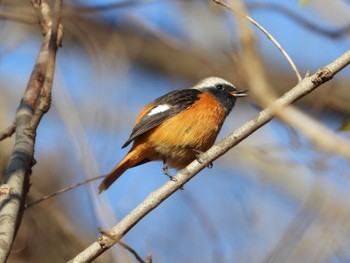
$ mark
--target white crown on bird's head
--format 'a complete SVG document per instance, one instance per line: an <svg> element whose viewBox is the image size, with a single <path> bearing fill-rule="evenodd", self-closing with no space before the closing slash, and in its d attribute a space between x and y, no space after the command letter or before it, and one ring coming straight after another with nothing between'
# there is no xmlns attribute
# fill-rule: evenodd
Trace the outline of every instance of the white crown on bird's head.
<svg viewBox="0 0 350 263"><path fill-rule="evenodd" d="M234 87L236 87L231 83L229 82L224 79L217 77L213 77L213 76L204 79L197 83L193 88L194 89L201 89L206 88L213 87L218 84L222 84L227 85Z"/></svg>

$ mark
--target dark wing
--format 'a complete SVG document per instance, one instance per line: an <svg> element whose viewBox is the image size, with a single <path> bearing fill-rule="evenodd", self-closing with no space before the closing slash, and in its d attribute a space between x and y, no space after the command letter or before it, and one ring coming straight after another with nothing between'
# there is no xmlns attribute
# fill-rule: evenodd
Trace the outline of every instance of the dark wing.
<svg viewBox="0 0 350 263"><path fill-rule="evenodd" d="M149 109L141 118L137 123L133 129L131 134L129 138L126 142L122 147L123 149L127 146L137 137L143 134L153 128L159 125L166 120L172 117L186 109L199 99L199 95L203 92L195 89L185 89L183 90L176 90L166 94L158 98L149 104L154 106ZM169 106L166 110L158 112L153 114L148 114L154 109L161 105L165 105Z"/></svg>

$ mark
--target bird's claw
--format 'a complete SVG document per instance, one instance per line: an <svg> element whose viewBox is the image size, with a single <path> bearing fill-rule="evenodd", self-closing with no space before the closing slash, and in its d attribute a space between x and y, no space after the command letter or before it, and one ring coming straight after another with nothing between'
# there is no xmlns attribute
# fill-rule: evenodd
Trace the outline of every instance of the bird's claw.
<svg viewBox="0 0 350 263"><path fill-rule="evenodd" d="M191 149L197 153L196 158L197 161L201 164L205 163L204 162L200 157L201 154L205 152L202 151L197 149ZM213 163L211 161L207 166L208 169L211 169L213 167Z"/></svg>
<svg viewBox="0 0 350 263"><path fill-rule="evenodd" d="M165 160L163 160L163 165L162 169L163 167L163 172L171 181L176 182L178 181L177 178L176 178L170 174L168 167Z"/></svg>
<svg viewBox="0 0 350 263"><path fill-rule="evenodd" d="M176 182L179 180L173 176L169 175L167 175L171 181Z"/></svg>

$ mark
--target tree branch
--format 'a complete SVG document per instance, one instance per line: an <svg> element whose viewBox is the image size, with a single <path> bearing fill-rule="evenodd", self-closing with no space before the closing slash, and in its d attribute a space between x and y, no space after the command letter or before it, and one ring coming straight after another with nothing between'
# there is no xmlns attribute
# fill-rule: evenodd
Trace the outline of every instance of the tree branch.
<svg viewBox="0 0 350 263"><path fill-rule="evenodd" d="M12 136L15 132L16 128L16 125L15 120L11 125L2 132L0 134L0 141L1 141L7 138Z"/></svg>
<svg viewBox="0 0 350 263"><path fill-rule="evenodd" d="M32 4L38 15L41 28L44 37L41 46L37 59L27 86L18 109L17 109L15 121L16 125L16 132L14 148L9 163L5 176L5 183L0 186L0 262L5 262L9 254L22 217L26 195L29 190L29 177L34 160L34 147L37 127L44 113L49 109L51 101L51 93L55 64L56 52L62 37L62 28L60 25L60 17L61 1L56 0L54 11L51 10L47 0L37 1L33 0Z"/></svg>
<svg viewBox="0 0 350 263"><path fill-rule="evenodd" d="M200 164L196 160L179 172L176 176L177 182L170 181L152 193L140 204L120 221L118 224L108 231L108 235L119 239L124 236L127 232L143 218L187 182L192 179L195 175L203 169L211 162L217 159L254 132L274 118L276 110L279 110L293 103L311 92L324 83L331 79L337 73L350 63L350 51L348 51L340 57L328 65L320 69L312 76L305 78L292 89L278 99L271 105L263 110L255 117L247 122L224 139L212 147L200 157L204 162ZM90 262L116 243L114 239L112 239L105 235L102 235L92 244L69 262ZM349 143L343 139L339 138L347 149L347 152L338 152L338 154L343 154L350 160L350 148Z"/></svg>
<svg viewBox="0 0 350 263"><path fill-rule="evenodd" d="M267 36L271 41L278 49L283 55L291 66L296 75L299 81L303 80L296 66L293 61L277 40L261 25L251 17L245 13L244 13L240 10L238 10L229 5L223 1L221 0L212 0L216 3L237 14L238 15L242 16L252 23L255 26Z"/></svg>
<svg viewBox="0 0 350 263"><path fill-rule="evenodd" d="M130 252L135 258L139 263L145 263L150 260L152 263L152 257L153 256L149 255L146 261L144 261L140 255L131 247L119 239L116 238L112 236L107 232L104 230L100 228L99 227L99 231L100 233L105 235L112 239L122 247Z"/></svg>

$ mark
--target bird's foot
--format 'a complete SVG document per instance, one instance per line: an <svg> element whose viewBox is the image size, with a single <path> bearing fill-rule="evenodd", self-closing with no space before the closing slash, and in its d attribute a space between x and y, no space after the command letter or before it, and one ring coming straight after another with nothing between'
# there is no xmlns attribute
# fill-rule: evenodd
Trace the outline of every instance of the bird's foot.
<svg viewBox="0 0 350 263"><path fill-rule="evenodd" d="M166 176L168 176L168 177L171 181L176 182L178 181L177 178L176 178L170 174L169 169L168 171L168 167L166 163L166 161L164 158L163 163L163 171ZM184 190L183 184L179 189L182 190Z"/></svg>
<svg viewBox="0 0 350 263"><path fill-rule="evenodd" d="M177 182L177 179L173 176L170 174L168 167L164 158L163 163L163 167L162 165L163 173L172 181Z"/></svg>
<svg viewBox="0 0 350 263"><path fill-rule="evenodd" d="M204 153L204 152L198 149L192 149L193 151L197 153L196 158L197 161L201 164L205 163L204 162L200 157L200 155ZM207 166L207 168L211 169L213 167L213 163L211 161Z"/></svg>

